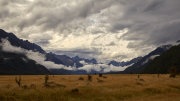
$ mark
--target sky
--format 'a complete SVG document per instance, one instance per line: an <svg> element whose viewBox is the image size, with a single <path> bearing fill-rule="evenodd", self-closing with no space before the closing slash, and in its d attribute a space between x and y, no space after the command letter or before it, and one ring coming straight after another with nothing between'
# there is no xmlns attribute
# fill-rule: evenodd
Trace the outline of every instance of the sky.
<svg viewBox="0 0 180 101"><path fill-rule="evenodd" d="M112 60L119 61L127 61L137 57L146 55L157 47L161 45L172 43L180 40L180 0L0 0L0 28L8 32L12 32L19 38L35 43L39 45L47 52L52 52L61 55L67 55L71 57L78 55L80 57L89 59L94 58L98 60L98 62L107 63Z"/></svg>

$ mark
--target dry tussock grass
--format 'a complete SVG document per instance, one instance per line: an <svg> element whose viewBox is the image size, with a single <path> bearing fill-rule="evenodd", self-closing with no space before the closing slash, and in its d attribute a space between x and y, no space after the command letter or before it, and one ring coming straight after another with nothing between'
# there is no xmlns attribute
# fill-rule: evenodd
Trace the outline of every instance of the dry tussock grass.
<svg viewBox="0 0 180 101"><path fill-rule="evenodd" d="M137 74L123 75L119 74L117 75L104 75L108 77L106 78L100 78L105 82L98 82L97 78L99 78L99 76L97 75L93 75L92 80L93 81L88 81L87 75L55 75L55 77L52 76L54 75L49 75L49 79L48 82L54 82L59 84L66 85L66 88L61 87L49 88L44 87L43 83L45 82L44 77L46 76L42 75L38 75L34 76L30 75L22 75L21 78L22 79L21 83L22 85L26 85L29 87L26 89L24 89L20 87L19 88L14 78L19 76L0 76L0 101L56 101L120 101L118 100L130 101L180 101L180 79L179 77L175 78L169 78L168 74L164 75L160 75L160 77L157 77L157 74L146 74L141 74L139 79ZM77 94L73 94L72 89L76 88L79 90ZM30 88L31 83L36 85L36 87L34 88ZM80 76L84 78L84 80L77 80ZM137 84L140 83L141 85Z"/></svg>

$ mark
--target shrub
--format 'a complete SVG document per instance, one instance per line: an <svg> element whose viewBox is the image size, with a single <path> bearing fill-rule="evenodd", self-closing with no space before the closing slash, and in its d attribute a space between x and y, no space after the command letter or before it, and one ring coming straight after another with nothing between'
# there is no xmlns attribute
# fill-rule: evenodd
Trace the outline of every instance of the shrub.
<svg viewBox="0 0 180 101"><path fill-rule="evenodd" d="M16 76L15 79L16 82L19 86L20 88L21 84L21 77L19 75L19 79L18 81Z"/></svg>
<svg viewBox="0 0 180 101"><path fill-rule="evenodd" d="M72 88L71 93L75 94L78 94L79 90L76 88L74 89L73 90Z"/></svg>
<svg viewBox="0 0 180 101"><path fill-rule="evenodd" d="M99 73L99 77L102 77L102 73Z"/></svg>
<svg viewBox="0 0 180 101"><path fill-rule="evenodd" d="M170 77L176 78L174 77L176 77L176 74L170 74L169 78Z"/></svg>
<svg viewBox="0 0 180 101"><path fill-rule="evenodd" d="M172 67L171 69L170 67L169 74L170 72L170 77L174 77L175 78L178 73L178 69L177 71L176 67Z"/></svg>
<svg viewBox="0 0 180 101"><path fill-rule="evenodd" d="M83 77L79 77L78 80L84 80L84 78Z"/></svg>
<svg viewBox="0 0 180 101"><path fill-rule="evenodd" d="M49 79L49 75L45 75L45 87Z"/></svg>
<svg viewBox="0 0 180 101"><path fill-rule="evenodd" d="M91 81L92 81L92 76L90 75L88 75L88 80Z"/></svg>

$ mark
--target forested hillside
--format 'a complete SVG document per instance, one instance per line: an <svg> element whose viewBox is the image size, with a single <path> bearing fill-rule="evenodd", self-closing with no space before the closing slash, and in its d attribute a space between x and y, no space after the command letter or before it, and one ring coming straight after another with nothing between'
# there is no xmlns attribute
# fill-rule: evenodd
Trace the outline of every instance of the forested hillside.
<svg viewBox="0 0 180 101"><path fill-rule="evenodd" d="M176 46L171 47L168 51L167 51L160 56L155 58L155 59L151 61L149 65L144 69L142 73L148 73L146 74L152 73L150 74L159 73L169 73L169 69L172 67L176 67L178 70L179 72L180 70L180 45Z"/></svg>

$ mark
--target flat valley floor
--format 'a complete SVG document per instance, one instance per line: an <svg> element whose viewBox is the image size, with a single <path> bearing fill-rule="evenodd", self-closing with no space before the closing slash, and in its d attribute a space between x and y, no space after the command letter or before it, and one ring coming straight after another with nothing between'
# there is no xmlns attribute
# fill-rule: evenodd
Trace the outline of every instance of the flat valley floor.
<svg viewBox="0 0 180 101"><path fill-rule="evenodd" d="M45 88L45 75L21 75L21 84L20 88L15 81L15 76L19 80L19 75L14 75L0 76L0 101L180 101L180 77L178 76L175 78L169 78L169 74L160 75L154 74L139 74L140 76L138 79L138 74L121 74L109 75L111 74L106 75L102 74L108 78L99 77L99 75L92 75L92 81L88 81L88 75L49 75L49 79L48 82L49 86ZM78 80L79 76L85 79L83 80ZM103 80L103 82L98 82L97 77L99 80Z"/></svg>

